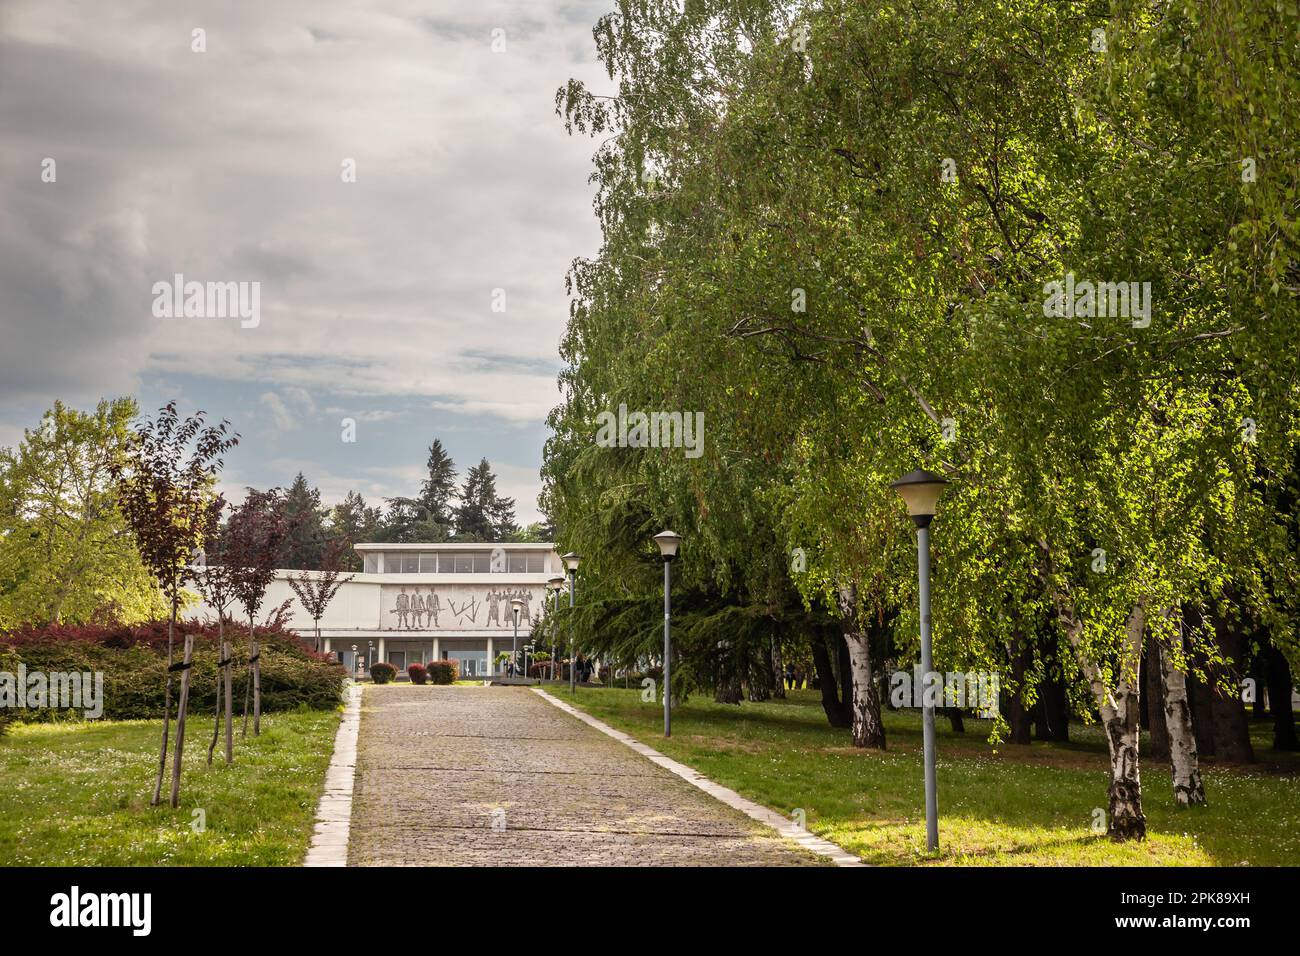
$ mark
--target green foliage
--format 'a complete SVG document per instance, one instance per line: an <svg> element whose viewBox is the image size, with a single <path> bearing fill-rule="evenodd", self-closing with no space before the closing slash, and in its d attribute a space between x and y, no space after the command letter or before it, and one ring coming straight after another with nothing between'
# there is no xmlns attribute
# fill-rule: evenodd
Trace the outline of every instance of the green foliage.
<svg viewBox="0 0 1300 956"><path fill-rule="evenodd" d="M572 128L606 134L594 161L604 245L598 258L574 264L564 404L552 414L544 497L566 545L594 556L584 571L584 641L617 620L645 653L655 646L649 607L635 627L623 609L639 595L652 607L656 580L645 540L665 524L686 535L679 586L721 602L782 609L787 589L831 614L839 585L855 583L865 611L883 618L897 608L895 639L906 649L916 634L912 533L887 482L919 464L957 479L934 526L936 658L947 667L1000 661L1024 633L1056 626L1109 687L1135 666L1123 626L1134 605L1149 606L1156 636L1170 637L1158 610L1221 600L1230 581L1241 604L1263 606L1262 567L1278 587L1294 583L1293 557L1271 520L1266 489L1291 469L1296 420L1295 292L1296 141L1284 131L1295 110L1295 10L1257 1L1228 7L1123 3L1106 12L1047 2L949 4L898 11L890 4L839 1L796 10L773 3L622 3L594 32L617 89L609 98L572 82L556 100ZM689 461L676 449L596 447L595 414L625 402L629 408L703 410L708 428L704 457ZM1154 308L1149 326L1126 314L1078 318L1045 315L1047 284L1072 274L1098 282L1149 281ZM1242 181L1243 156L1267 157L1255 182ZM1109 556L1105 573L1091 569L1098 548ZM807 570L789 571L797 547Z"/></svg>
<svg viewBox="0 0 1300 956"><path fill-rule="evenodd" d="M514 534L517 530L514 518L514 499L501 496L496 492L496 478L488 461L484 458L469 470L459 494L459 502L455 509L456 539L468 541L498 541Z"/></svg>
<svg viewBox="0 0 1300 956"><path fill-rule="evenodd" d="M100 402L93 413L80 412L58 403L43 415L40 427L26 431L18 447L0 449L0 627L49 622L140 621L160 611L156 586L140 557L115 500L111 465L122 458L136 407L130 398Z"/></svg>

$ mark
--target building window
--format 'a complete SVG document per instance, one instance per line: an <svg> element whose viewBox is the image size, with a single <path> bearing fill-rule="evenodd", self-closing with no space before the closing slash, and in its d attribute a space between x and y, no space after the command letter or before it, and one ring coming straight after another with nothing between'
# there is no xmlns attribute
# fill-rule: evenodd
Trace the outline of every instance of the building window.
<svg viewBox="0 0 1300 956"><path fill-rule="evenodd" d="M378 555L372 552L364 553L363 564L363 572L369 574L378 573Z"/></svg>
<svg viewBox="0 0 1300 956"><path fill-rule="evenodd" d="M527 564L526 568L528 573L540 573L545 571L545 555L540 552L532 552L527 554Z"/></svg>
<svg viewBox="0 0 1300 956"><path fill-rule="evenodd" d="M438 569L437 564L437 553L427 553L421 554L419 559L420 565L419 569L420 573L436 573Z"/></svg>

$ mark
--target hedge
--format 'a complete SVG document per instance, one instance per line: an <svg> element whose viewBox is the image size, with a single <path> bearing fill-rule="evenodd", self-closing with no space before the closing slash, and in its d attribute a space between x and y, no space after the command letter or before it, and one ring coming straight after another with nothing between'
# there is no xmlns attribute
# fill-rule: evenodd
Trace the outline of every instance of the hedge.
<svg viewBox="0 0 1300 956"><path fill-rule="evenodd" d="M397 668L388 662L374 662L370 667L369 673L372 681L376 684L386 684L392 681L395 677L397 673Z"/></svg>
<svg viewBox="0 0 1300 956"><path fill-rule="evenodd" d="M408 666L407 670L408 676L412 683L418 685L423 685L427 682L428 676L426 669L422 664L417 663L413 663Z"/></svg>
<svg viewBox="0 0 1300 956"><path fill-rule="evenodd" d="M16 675L20 663L30 672L102 672L104 676L103 719L156 719L162 715L166 674L167 622L138 625L31 627L0 632L0 671ZM279 628L257 628L261 650L262 712L300 709L331 709L340 702L346 674L344 668L310 649L296 634ZM178 664L182 658L185 634L194 635L189 697L189 713L211 713L216 707L219 644L216 625L177 623L173 657ZM241 708L247 672L248 632L236 624L224 630L234 658L232 673L236 708ZM19 710L9 716L34 723L81 718L83 712L43 708ZM173 713L179 686L179 675L173 682Z"/></svg>

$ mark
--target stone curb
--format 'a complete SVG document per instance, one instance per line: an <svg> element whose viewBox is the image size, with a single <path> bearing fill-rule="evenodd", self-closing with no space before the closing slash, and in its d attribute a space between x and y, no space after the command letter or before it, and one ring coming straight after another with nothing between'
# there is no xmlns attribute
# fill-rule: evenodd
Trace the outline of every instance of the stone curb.
<svg viewBox="0 0 1300 956"><path fill-rule="evenodd" d="M774 811L749 800L732 790L716 783L692 768L665 756L647 745L558 699L541 688L533 688L535 692L560 709L623 744L728 806L773 829L781 836L818 855L830 859L835 865L843 867L860 867L865 865L860 859L832 842L815 836Z"/></svg>
<svg viewBox="0 0 1300 956"><path fill-rule="evenodd" d="M311 844L302 865L308 867L330 867L347 865L348 848L361 703L363 689L360 684L354 683L348 687L348 695L335 739L333 754L326 775L324 789L318 805Z"/></svg>

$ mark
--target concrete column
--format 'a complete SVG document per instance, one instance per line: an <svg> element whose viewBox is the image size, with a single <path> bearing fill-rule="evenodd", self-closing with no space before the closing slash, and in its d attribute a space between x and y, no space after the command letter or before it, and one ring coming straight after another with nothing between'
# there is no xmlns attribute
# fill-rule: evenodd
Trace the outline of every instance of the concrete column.
<svg viewBox="0 0 1300 956"><path fill-rule="evenodd" d="M487 647L488 667L490 675L495 675L494 648L494 642L493 638L489 637L487 639Z"/></svg>
<svg viewBox="0 0 1300 956"><path fill-rule="evenodd" d="M323 651L327 654L332 652L332 639L327 637L323 639Z"/></svg>
<svg viewBox="0 0 1300 956"><path fill-rule="evenodd" d="M385 650L386 642L385 638L381 637L378 639L377 650L377 661L382 662L386 662L386 657Z"/></svg>
<svg viewBox="0 0 1300 956"><path fill-rule="evenodd" d="M441 659L440 648L440 639L434 636L432 644L432 660L437 660Z"/></svg>

